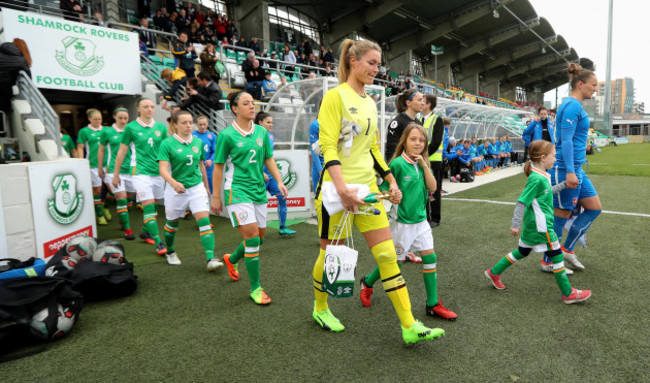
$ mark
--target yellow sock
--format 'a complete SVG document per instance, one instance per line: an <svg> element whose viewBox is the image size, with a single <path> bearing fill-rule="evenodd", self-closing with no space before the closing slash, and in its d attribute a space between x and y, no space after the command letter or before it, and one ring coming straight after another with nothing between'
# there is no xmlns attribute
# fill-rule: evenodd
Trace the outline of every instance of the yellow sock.
<svg viewBox="0 0 650 383"><path fill-rule="evenodd" d="M320 249L318 258L314 266L313 273L313 282L315 298L316 303L315 306L316 311L319 312L323 310L328 309L328 304L327 302L328 294L322 290L322 283L325 253L325 249Z"/></svg>
<svg viewBox="0 0 650 383"><path fill-rule="evenodd" d="M407 329L416 321L412 314L410 300L404 279L397 264L394 244L392 240L387 240L373 247L371 250L378 264L381 279L384 288L394 307L402 326Z"/></svg>

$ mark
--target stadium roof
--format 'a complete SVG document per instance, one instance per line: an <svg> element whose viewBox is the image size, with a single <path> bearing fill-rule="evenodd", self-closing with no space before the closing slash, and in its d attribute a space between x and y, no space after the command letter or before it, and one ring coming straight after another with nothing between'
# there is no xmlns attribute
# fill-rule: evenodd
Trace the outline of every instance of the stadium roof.
<svg viewBox="0 0 650 383"><path fill-rule="evenodd" d="M444 55L438 57L439 66L448 63L458 78L463 79L479 74L481 81L499 81L504 85L522 86L527 89L539 88L545 92L567 82L565 69L568 62L579 62L583 67L593 69L593 61L580 56L562 36L557 35L548 21L538 15L528 0L458 0L445 2L428 0L370 0L360 1L338 0L320 0L308 2L303 0L275 0L273 4L293 7L310 16L319 22L324 33L334 42L346 37L353 31L379 42L390 57L396 57L410 50L426 62L432 62L431 45L444 46Z"/></svg>

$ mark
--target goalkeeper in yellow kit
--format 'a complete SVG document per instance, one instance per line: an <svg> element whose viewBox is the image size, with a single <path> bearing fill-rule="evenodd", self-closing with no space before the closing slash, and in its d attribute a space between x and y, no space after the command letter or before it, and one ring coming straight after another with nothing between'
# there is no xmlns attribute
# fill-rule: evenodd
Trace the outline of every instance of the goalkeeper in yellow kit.
<svg viewBox="0 0 650 383"><path fill-rule="evenodd" d="M366 40L345 40L341 45L340 65L338 70L339 86L328 91L323 100L319 114L320 136L319 144L324 158L324 167L316 192L316 208L319 222L320 252L313 270L315 301L313 317L320 326L330 331L339 332L346 329L328 308L327 296L322 285L324 262L327 245L331 243L335 235L344 238L351 234L344 228L339 227L343 211L330 215L323 203L323 188L326 183L332 183L346 212L359 213L359 206L365 204L357 195L357 188L347 186L353 184L369 185L371 193L379 193L375 180L375 171L388 182L391 203L400 203L401 193L380 152L377 140L377 108L373 99L365 93L364 86L372 84L381 62L381 49L376 43ZM366 240L378 264L383 286L393 304L401 323L403 340L408 344L426 340L432 340L445 334L443 329L428 329L413 317L408 292L396 260L396 255L387 217L381 202L372 206L380 213L376 215L353 214L353 221Z"/></svg>

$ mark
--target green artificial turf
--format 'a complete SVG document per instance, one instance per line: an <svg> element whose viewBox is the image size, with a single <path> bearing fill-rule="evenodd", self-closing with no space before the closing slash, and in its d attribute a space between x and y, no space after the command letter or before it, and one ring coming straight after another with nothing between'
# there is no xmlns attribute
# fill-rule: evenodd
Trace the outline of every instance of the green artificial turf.
<svg viewBox="0 0 650 383"><path fill-rule="evenodd" d="M130 297L85 305L77 323L68 336L48 345L46 352L0 365L1 382L430 382L650 382L648 335L648 279L646 258L649 246L650 217L602 214L588 232L588 249L576 248L576 253L587 269L569 278L574 287L593 290L593 297L583 304L564 305L553 276L539 271L539 255L532 254L502 274L507 290L496 291L482 273L517 246L517 239L508 233L513 206L443 199L442 225L434 229L438 266L439 295L445 306L459 314L459 320L450 322L424 316L425 293L420 265L406 264L403 268L415 316L429 326L442 327L448 334L440 340L406 347L402 342L399 324L391 304L379 283L375 287L372 307L362 307L356 290L354 298L330 300L331 310L347 328L339 334L325 332L310 318L313 305L312 268L318 253L317 226L302 223L292 226L298 233L290 238L279 237L277 229L269 228L260 256L262 285L274 301L267 307L256 306L248 296L249 284L245 266L240 262L240 281L232 282L224 269L212 274L205 272L205 261L194 220L182 220L175 247L184 264L173 267L154 254L154 248L139 241L124 242L139 279L139 289ZM605 209L650 214L647 200L650 178L592 175L593 179ZM457 194L452 197L515 201L526 181L522 175ZM213 217L217 255L233 251L241 238L226 219ZM357 278L371 271L376 265L361 236L356 232L359 255ZM121 234L115 222L98 230L102 238L119 238ZM140 232L141 212L132 212L134 232Z"/></svg>

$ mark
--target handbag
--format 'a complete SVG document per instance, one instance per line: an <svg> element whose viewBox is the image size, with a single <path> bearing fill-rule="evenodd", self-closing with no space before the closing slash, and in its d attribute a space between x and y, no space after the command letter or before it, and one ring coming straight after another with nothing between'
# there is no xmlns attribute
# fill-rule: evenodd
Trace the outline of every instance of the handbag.
<svg viewBox="0 0 650 383"><path fill-rule="evenodd" d="M214 67L216 72L217 73L221 75L221 74L225 73L226 69L224 65L221 61L217 61Z"/></svg>
<svg viewBox="0 0 650 383"><path fill-rule="evenodd" d="M338 298L349 297L353 295L354 289L357 259L358 259L358 253L354 248L354 244L352 234L352 217L350 212L345 212L342 217L332 243L326 247L325 259L323 273L322 284L323 290L327 292L331 297ZM347 245L343 245L342 238L344 230L349 234L345 240Z"/></svg>

